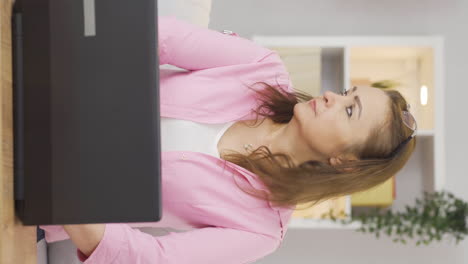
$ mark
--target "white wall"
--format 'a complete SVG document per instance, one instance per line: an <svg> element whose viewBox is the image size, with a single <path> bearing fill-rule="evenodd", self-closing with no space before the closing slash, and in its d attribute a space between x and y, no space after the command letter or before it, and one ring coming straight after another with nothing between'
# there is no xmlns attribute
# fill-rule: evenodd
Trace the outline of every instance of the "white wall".
<svg viewBox="0 0 468 264"><path fill-rule="evenodd" d="M468 98L468 0L394 0L390 1L378 0L254 0L214 0L211 12L210 29L229 29L235 31L243 37L250 38L253 34L272 35L440 35L445 37L446 88L445 99L446 171L447 176L446 189L468 201L468 176L464 164L465 150L468 145L468 128L465 105ZM454 243L435 244L428 247L395 244L384 237L377 241L374 237L351 231L312 230L304 231L289 230L281 248L258 263L268 264L279 263L313 263L328 264L341 263L418 264L439 263L462 264L468 263L468 239L456 247Z"/></svg>

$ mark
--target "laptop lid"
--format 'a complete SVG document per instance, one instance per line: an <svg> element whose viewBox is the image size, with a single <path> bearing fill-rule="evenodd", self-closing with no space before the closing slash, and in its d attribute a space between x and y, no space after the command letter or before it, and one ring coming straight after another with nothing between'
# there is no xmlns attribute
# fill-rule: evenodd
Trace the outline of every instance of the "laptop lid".
<svg viewBox="0 0 468 264"><path fill-rule="evenodd" d="M157 52L157 8L155 0L22 0L16 4L13 17L14 71L14 159L16 211L25 225L130 222L155 222L161 220L161 180L159 84L159 66Z"/></svg>

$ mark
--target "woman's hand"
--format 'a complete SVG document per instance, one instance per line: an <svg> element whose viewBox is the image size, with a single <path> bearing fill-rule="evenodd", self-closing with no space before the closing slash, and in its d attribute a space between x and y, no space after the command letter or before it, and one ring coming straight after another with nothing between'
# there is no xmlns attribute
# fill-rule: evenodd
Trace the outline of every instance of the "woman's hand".
<svg viewBox="0 0 468 264"><path fill-rule="evenodd" d="M64 230L66 231L75 245L81 252L87 256L90 256L95 249L98 245L103 237L105 229L105 224L79 224L77 225L63 225Z"/></svg>

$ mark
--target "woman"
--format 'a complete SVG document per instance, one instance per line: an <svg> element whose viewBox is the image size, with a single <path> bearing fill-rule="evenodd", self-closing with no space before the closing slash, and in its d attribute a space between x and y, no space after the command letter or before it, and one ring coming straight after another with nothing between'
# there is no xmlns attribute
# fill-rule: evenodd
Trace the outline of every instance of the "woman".
<svg viewBox="0 0 468 264"><path fill-rule="evenodd" d="M76 246L79 259L85 263L251 263L275 251L283 240L291 214L298 203L317 202L367 189L385 181L404 166L415 146L414 132L415 128L403 98L397 91L388 92L368 87L357 87L341 94L327 92L316 98L294 91L283 63L275 52L259 46L248 40L202 28L168 17L159 18L159 51L161 64L170 64L189 70L185 72L161 72L160 98L161 103L163 218L157 223L123 223L53 226L41 226L46 232L46 241L50 243L70 238ZM179 231L157 236L140 227L169 227Z"/></svg>

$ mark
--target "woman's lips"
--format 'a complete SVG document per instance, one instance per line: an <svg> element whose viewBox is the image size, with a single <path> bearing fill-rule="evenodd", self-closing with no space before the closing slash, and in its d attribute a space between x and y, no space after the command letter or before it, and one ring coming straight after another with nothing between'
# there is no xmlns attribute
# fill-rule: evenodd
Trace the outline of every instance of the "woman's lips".
<svg viewBox="0 0 468 264"><path fill-rule="evenodd" d="M315 115L316 113L316 104L315 100L311 100L310 103L311 106L314 112Z"/></svg>

